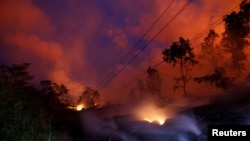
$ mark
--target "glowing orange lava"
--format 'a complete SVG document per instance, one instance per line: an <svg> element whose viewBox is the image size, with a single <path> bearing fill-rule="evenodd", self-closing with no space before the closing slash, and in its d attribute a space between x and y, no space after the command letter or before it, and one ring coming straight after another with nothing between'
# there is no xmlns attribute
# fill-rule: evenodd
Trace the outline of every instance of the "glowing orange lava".
<svg viewBox="0 0 250 141"><path fill-rule="evenodd" d="M163 125L165 122L165 117L156 117L158 116L151 118L144 118L144 120L149 122L152 123L156 123L160 125Z"/></svg>
<svg viewBox="0 0 250 141"><path fill-rule="evenodd" d="M76 110L79 111L83 110L85 108L84 104L80 104L76 106Z"/></svg>
<svg viewBox="0 0 250 141"><path fill-rule="evenodd" d="M148 104L146 105L141 106L136 110L136 114L139 119L139 120L143 120L151 123L156 123L160 125L163 125L165 122L167 118L167 114L165 109L160 108L152 104Z"/></svg>

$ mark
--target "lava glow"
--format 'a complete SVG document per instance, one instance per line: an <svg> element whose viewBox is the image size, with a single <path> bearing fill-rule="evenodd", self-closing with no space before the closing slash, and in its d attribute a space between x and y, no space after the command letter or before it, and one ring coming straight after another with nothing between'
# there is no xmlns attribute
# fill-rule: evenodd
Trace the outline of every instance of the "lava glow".
<svg viewBox="0 0 250 141"><path fill-rule="evenodd" d="M165 123L165 117L160 117L154 116L156 117L148 118L144 118L144 120L149 122L152 123L156 123L162 125Z"/></svg>
<svg viewBox="0 0 250 141"><path fill-rule="evenodd" d="M167 118L167 114L166 110L158 107L152 104L147 104L142 106L137 109L137 113L136 113L138 118L141 120L142 120L152 123L156 123L160 125L163 125L165 122Z"/></svg>
<svg viewBox="0 0 250 141"><path fill-rule="evenodd" d="M76 106L76 110L78 111L82 111L80 110L84 109L84 104L80 104Z"/></svg>

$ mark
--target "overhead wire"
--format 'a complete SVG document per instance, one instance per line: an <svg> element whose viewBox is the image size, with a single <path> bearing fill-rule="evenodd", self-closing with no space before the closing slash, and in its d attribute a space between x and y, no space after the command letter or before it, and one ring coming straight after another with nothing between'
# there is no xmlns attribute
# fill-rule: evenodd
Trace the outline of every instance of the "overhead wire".
<svg viewBox="0 0 250 141"><path fill-rule="evenodd" d="M194 37L190 39L190 43L192 43L196 41L203 36L208 33L208 31L212 28L216 26L222 22L223 22L223 20L224 16L222 16L216 20L203 30L194 36ZM226 15L232 12L238 8L239 8L240 4L240 3L235 6L225 14L223 15ZM156 67L162 64L164 62L163 60L155 64Z"/></svg>
<svg viewBox="0 0 250 141"><path fill-rule="evenodd" d="M221 17L211 24L206 28L200 32L200 33L196 35L192 38L190 39L190 43L191 43L197 40L207 33L211 28L217 25L222 22L223 22L223 20L224 16ZM231 9L231 10L226 13L227 14L232 12L238 8L240 4L237 5Z"/></svg>
<svg viewBox="0 0 250 141"><path fill-rule="evenodd" d="M118 64L120 64L124 62L132 52L139 44L145 37L153 28L159 21L169 9L171 7L175 0L172 0L169 4L160 15L146 31L132 47L128 52L120 61ZM116 67L114 67L111 72L106 75L98 84L96 87L96 89L99 89L109 78L110 77L115 73L116 69Z"/></svg>
<svg viewBox="0 0 250 141"><path fill-rule="evenodd" d="M114 74L110 79L105 82L103 86L104 86L114 79L117 75L121 73L133 60L134 62L134 59L138 57L143 50L157 37L168 27L170 23L172 23L174 19L180 15L186 8L190 3L193 0L189 0L174 16L159 30L161 31L159 31L144 45L142 49L137 52L128 62L128 63L124 65L121 69L117 71L118 72ZM98 89L99 91L102 87Z"/></svg>
<svg viewBox="0 0 250 141"><path fill-rule="evenodd" d="M190 43L192 43L196 41L200 38L205 34L207 34L207 33L211 28L216 26L220 23L224 21L223 20L224 16L220 17L220 18L216 20L206 28L192 38L191 37ZM232 12L238 8L239 8L240 4L240 3L238 4L225 14L223 15L226 15ZM126 84L124 88L124 86L121 88L117 90L112 92L111 94L117 93L123 90L129 86L127 85ZM161 61L157 63L152 66L153 68L157 68L158 67L164 63L163 59L162 61ZM135 84L131 82L129 83L128 84L132 85L130 84ZM133 80L133 82L137 82L135 81Z"/></svg>
<svg viewBox="0 0 250 141"><path fill-rule="evenodd" d="M138 78L136 82L135 80L134 80L124 85L122 85L124 86L118 89L112 90L110 94L110 95L115 94L124 90L128 88L136 83L138 83L138 80L141 80L139 79ZM162 62L157 63L154 65L152 65L152 68L157 68L159 66L163 63L164 63L164 61L160 61ZM145 73L144 73L143 77L147 74Z"/></svg>

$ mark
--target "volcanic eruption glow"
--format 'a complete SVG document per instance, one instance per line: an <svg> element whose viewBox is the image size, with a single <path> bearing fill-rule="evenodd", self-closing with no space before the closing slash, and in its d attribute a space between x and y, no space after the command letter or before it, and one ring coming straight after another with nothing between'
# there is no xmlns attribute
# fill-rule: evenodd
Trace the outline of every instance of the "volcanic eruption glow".
<svg viewBox="0 0 250 141"><path fill-rule="evenodd" d="M163 125L165 123L165 119L161 117L155 117L151 118L145 118L143 119L151 123L157 123L161 125Z"/></svg>
<svg viewBox="0 0 250 141"><path fill-rule="evenodd" d="M156 106L157 105L152 104L149 104L141 106L137 109L136 114L139 119L139 120L143 120L151 123L156 123L160 125L163 125L167 119L168 117L166 113L167 113L166 109L161 108Z"/></svg>
<svg viewBox="0 0 250 141"><path fill-rule="evenodd" d="M85 105L84 104L80 104L76 106L76 110L79 111L83 110L85 107Z"/></svg>

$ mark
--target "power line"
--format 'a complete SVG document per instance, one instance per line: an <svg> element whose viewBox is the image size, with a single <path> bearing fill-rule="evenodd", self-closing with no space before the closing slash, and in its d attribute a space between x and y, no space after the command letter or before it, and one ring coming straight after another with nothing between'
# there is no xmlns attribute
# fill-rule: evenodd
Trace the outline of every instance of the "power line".
<svg viewBox="0 0 250 141"><path fill-rule="evenodd" d="M171 23L175 20L175 18L179 16L185 9L190 3L193 0L189 0L174 16L160 29L161 30L157 32L143 47L143 48L134 55L133 58L130 59L127 64L126 64L116 73L101 86L105 86L106 85L112 80L119 74L133 61L134 61L135 58L138 57L138 56L150 43L164 31L169 25ZM99 89L100 90L102 87Z"/></svg>
<svg viewBox="0 0 250 141"><path fill-rule="evenodd" d="M224 21L222 19L225 17L223 16L221 17L211 24L206 28L198 34L191 39L190 42L191 43L197 40L203 36L205 34L213 27L217 25L222 22ZM227 14L232 12L239 7L240 4L237 4L237 6L233 7L231 10L226 13Z"/></svg>
<svg viewBox="0 0 250 141"><path fill-rule="evenodd" d="M120 64L125 61L132 52L139 44L152 29L164 15L172 5L175 0L172 0L170 3L161 14L148 29L140 38L132 47L128 52L120 61L118 64ZM107 75L106 75L102 81L99 82L101 83L98 83L97 88L98 89L102 86L105 81L115 72L116 68L114 67L112 71Z"/></svg>
<svg viewBox="0 0 250 141"><path fill-rule="evenodd" d="M114 90L109 94L115 94L124 90L130 86L134 85L137 81L134 80L130 82L125 85L122 85L124 86L119 89ZM152 68L157 68L158 67L163 63L165 62L163 61L161 61L152 66ZM144 73L143 78L145 75Z"/></svg>
<svg viewBox="0 0 250 141"><path fill-rule="evenodd" d="M223 16L219 18L203 30L192 38L191 37L190 43L192 43L196 41L209 31L211 28L216 26L222 22L224 22L221 20L225 17ZM238 8L240 4L240 3L238 4L230 10L223 15L226 15L232 12ZM164 61L161 61L157 63L153 66L157 66L156 67L161 65Z"/></svg>
<svg viewBox="0 0 250 141"><path fill-rule="evenodd" d="M222 21L223 17L224 16L221 17L211 24L206 28L192 38L191 37L190 43L195 42L196 41L209 31L212 27L214 27L220 23L224 21ZM239 4L226 13L227 14L231 12L239 7ZM161 61L157 63L153 66L157 67L161 65L164 61Z"/></svg>
<svg viewBox="0 0 250 141"><path fill-rule="evenodd" d="M190 40L190 42L194 42L200 38L205 34L212 28L210 27L213 27L217 25L222 22L223 16L221 17L211 24L206 28L196 35ZM130 85L135 83L134 81L129 83L126 85L124 86L126 87L123 87L113 92L110 93L112 94L117 93L123 90L128 87L129 87L129 85L130 83ZM223 15L226 15L232 12L239 7L240 3L238 4L236 4L238 5L234 7L229 11L225 14ZM162 61L159 62L153 65L153 68L157 68L158 67L164 63L163 59Z"/></svg>

